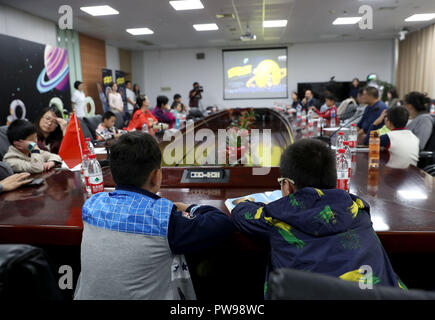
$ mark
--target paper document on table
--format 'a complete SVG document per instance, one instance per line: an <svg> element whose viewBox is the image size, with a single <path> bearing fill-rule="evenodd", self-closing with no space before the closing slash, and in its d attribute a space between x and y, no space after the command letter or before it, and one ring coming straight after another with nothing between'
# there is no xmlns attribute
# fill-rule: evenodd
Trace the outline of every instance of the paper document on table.
<svg viewBox="0 0 435 320"><path fill-rule="evenodd" d="M95 154L106 154L107 152L106 148L104 147L97 147L99 148L94 148L95 152Z"/></svg>
<svg viewBox="0 0 435 320"><path fill-rule="evenodd" d="M270 191L262 193L258 193L235 198L226 199L225 204L229 211L231 212L234 207L239 203L244 201L261 202L266 204L272 202L281 198L282 194L281 190L277 190L273 191Z"/></svg>
<svg viewBox="0 0 435 320"><path fill-rule="evenodd" d="M62 161L62 165L61 168L63 169L67 169L74 172L77 171L81 171L81 163L74 167L70 169L65 163L66 162Z"/></svg>

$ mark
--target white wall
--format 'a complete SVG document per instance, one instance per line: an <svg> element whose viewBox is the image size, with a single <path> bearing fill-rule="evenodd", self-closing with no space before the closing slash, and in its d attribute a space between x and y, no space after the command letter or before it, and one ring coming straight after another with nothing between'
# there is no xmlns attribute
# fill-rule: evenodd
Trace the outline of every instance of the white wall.
<svg viewBox="0 0 435 320"><path fill-rule="evenodd" d="M40 18L19 10L2 5L0 5L0 33L11 36L31 41L43 44L48 44L56 47L56 26L53 22Z"/></svg>
<svg viewBox="0 0 435 320"><path fill-rule="evenodd" d="M120 70L120 66L119 49L116 47L109 45L106 42L106 67L107 69L111 69L113 72L113 76L115 76L115 72L116 70Z"/></svg>
<svg viewBox="0 0 435 320"><path fill-rule="evenodd" d="M167 95L172 101L172 96L176 93L181 93L184 102L188 104L188 94L193 82L197 81L204 86L203 102L204 106L215 105L222 107L269 107L275 102L280 102L285 100L273 99L241 100L223 100L222 48L203 48L199 49L172 49L153 51L134 52L132 62L133 81L139 84L142 92L146 93L154 105L156 97L160 94ZM326 82L334 75L336 81L351 81L355 76L364 80L368 74L373 72L377 73L381 80L393 82L393 40L377 40L375 41L342 42L328 43L307 43L295 44L288 47L288 90L290 95L291 91L296 90L298 82ZM205 52L205 60L197 60L195 55L199 52ZM172 91L161 91L161 87L170 87Z"/></svg>

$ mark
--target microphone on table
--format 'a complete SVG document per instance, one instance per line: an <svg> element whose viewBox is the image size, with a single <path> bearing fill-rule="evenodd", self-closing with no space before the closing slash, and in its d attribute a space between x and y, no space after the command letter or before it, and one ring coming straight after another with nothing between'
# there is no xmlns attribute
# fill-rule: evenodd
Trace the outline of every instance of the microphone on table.
<svg viewBox="0 0 435 320"><path fill-rule="evenodd" d="M342 125L329 136L323 136L323 129L322 131L322 135L318 137L316 137L314 138L322 141L326 143L328 143L329 147L331 147L331 141L332 137L336 134L343 128L347 126L360 117L362 116L359 113L358 115L353 117L344 124Z"/></svg>

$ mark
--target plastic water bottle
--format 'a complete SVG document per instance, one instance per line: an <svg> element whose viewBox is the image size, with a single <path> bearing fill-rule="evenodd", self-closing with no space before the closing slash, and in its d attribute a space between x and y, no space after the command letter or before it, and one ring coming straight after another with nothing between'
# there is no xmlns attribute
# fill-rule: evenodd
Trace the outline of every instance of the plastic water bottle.
<svg viewBox="0 0 435 320"><path fill-rule="evenodd" d="M319 117L317 120L317 136L321 136L322 135L323 127L323 118Z"/></svg>
<svg viewBox="0 0 435 320"><path fill-rule="evenodd" d="M337 189L348 191L349 185L349 180L348 173L349 171L348 166L348 162L345 155L345 150L343 149L339 149L338 151L337 164Z"/></svg>
<svg viewBox="0 0 435 320"><path fill-rule="evenodd" d="M95 150L90 138L85 138L85 142L89 151L91 154L95 154Z"/></svg>
<svg viewBox="0 0 435 320"><path fill-rule="evenodd" d="M352 152L355 153L356 151L357 141L358 133L357 128L355 123L351 126L348 140L349 142L349 147L350 147Z"/></svg>
<svg viewBox="0 0 435 320"><path fill-rule="evenodd" d="M348 162L348 176L349 182L351 177L352 158L352 154L351 150L349 146L349 141L344 141L343 144L343 148L345 151L345 155L346 159Z"/></svg>
<svg viewBox="0 0 435 320"><path fill-rule="evenodd" d="M307 121L306 111L304 110L303 109L302 114L301 118L302 118L301 126L304 127L306 126L306 119Z"/></svg>
<svg viewBox="0 0 435 320"><path fill-rule="evenodd" d="M176 120L176 129L180 129L180 118L178 114L177 113Z"/></svg>
<svg viewBox="0 0 435 320"><path fill-rule="evenodd" d="M302 120L302 112L301 110L302 108L299 104L297 107L297 111L296 115L297 123L300 124Z"/></svg>
<svg viewBox="0 0 435 320"><path fill-rule="evenodd" d="M95 194L104 191L104 187L102 171L101 167L99 163L96 158L96 154L93 154L89 156L90 162L89 160L88 171L90 188L91 194Z"/></svg>
<svg viewBox="0 0 435 320"><path fill-rule="evenodd" d="M336 125L336 115L334 107L331 111L330 126L331 127L335 127Z"/></svg>
<svg viewBox="0 0 435 320"><path fill-rule="evenodd" d="M310 138L314 136L314 125L312 117L312 113L311 109L308 113L307 119L308 127L308 135Z"/></svg>
<svg viewBox="0 0 435 320"><path fill-rule="evenodd" d="M83 156L82 167L82 169L84 180L83 184L85 187L87 194L91 195L91 191L89 181L89 175L88 170L90 159L91 154L89 150L86 150Z"/></svg>
<svg viewBox="0 0 435 320"><path fill-rule="evenodd" d="M144 133L149 133L149 129L147 124L145 122L143 126L142 125L142 130L140 130Z"/></svg>
<svg viewBox="0 0 435 320"><path fill-rule="evenodd" d="M369 146L369 169L371 168L375 169L379 168L380 148L380 140L379 133L376 131L371 131L370 133Z"/></svg>
<svg viewBox="0 0 435 320"><path fill-rule="evenodd" d="M341 149L343 149L343 143L345 140L344 132L340 131L337 136L335 143L336 150L336 154L338 154L338 150Z"/></svg>

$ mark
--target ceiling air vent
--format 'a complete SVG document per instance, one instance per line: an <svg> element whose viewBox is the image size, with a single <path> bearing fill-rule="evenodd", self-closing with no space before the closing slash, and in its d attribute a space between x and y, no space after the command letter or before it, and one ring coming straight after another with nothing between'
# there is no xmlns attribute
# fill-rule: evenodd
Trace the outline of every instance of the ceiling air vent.
<svg viewBox="0 0 435 320"><path fill-rule="evenodd" d="M223 13L219 14L216 14L216 18L221 19L226 19L231 18L229 19L234 19L234 14L232 13Z"/></svg>
<svg viewBox="0 0 435 320"><path fill-rule="evenodd" d="M398 7L396 6L383 6L385 7L381 7L377 10L381 11L388 10L394 10Z"/></svg>
<svg viewBox="0 0 435 320"><path fill-rule="evenodd" d="M138 40L140 41L136 41L139 43L146 46L153 46L154 44L148 41L144 40Z"/></svg>

